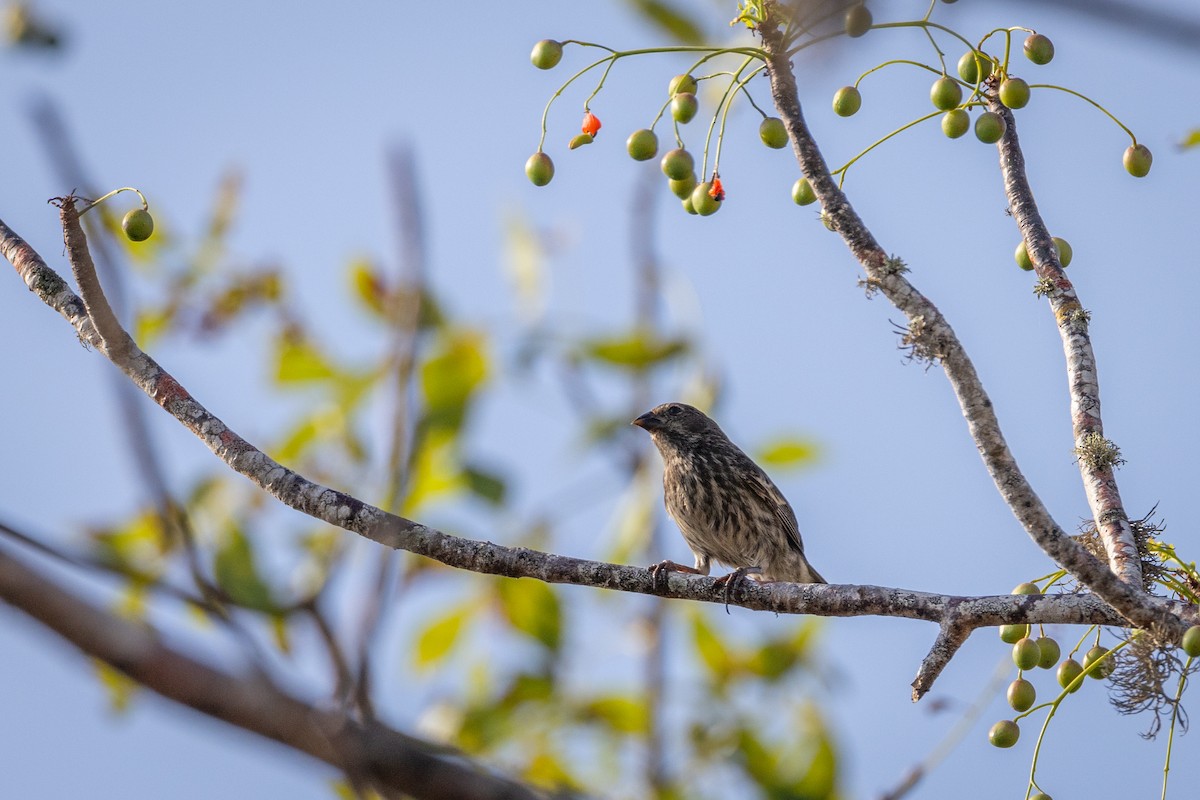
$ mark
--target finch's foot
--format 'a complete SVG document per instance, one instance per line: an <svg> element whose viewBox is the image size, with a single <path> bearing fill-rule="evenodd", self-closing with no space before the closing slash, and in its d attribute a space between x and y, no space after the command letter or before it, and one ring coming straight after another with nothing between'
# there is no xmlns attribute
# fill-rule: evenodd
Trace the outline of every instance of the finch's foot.
<svg viewBox="0 0 1200 800"><path fill-rule="evenodd" d="M761 575L761 567L740 567L732 572L717 579L715 584L724 586L724 593L725 609L728 615L732 587L737 583L746 579L746 576L754 574Z"/></svg>
<svg viewBox="0 0 1200 800"><path fill-rule="evenodd" d="M702 574L698 569L691 567L669 560L664 560L649 567L653 586L656 592L661 592L667 588L668 572L681 572L699 575Z"/></svg>

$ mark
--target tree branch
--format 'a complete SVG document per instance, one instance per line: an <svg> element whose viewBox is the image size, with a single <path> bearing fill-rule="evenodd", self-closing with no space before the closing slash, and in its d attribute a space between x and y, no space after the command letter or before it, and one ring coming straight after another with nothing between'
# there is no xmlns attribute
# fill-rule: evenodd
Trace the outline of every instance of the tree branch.
<svg viewBox="0 0 1200 800"><path fill-rule="evenodd" d="M1063 343L1067 365L1072 425L1080 469L1087 498L1112 570L1124 581L1133 586L1142 586L1141 558L1117 487L1114 472L1118 456L1115 446L1104 439L1096 361L1088 329L1090 315L1083 309L1073 285L1064 272L1051 236L1038 210L1026 173L1013 113L999 101L994 89L986 94L989 109L1003 116L1008 127L997 145L1006 195L1038 276L1053 288L1047 294Z"/></svg>
<svg viewBox="0 0 1200 800"><path fill-rule="evenodd" d="M314 708L285 693L260 675L238 677L210 667L164 645L150 627L101 610L0 550L0 599L39 622L86 654L107 663L141 685L170 700L299 751L341 770L353 781L366 781L383 789L430 800L451 797L479 800L538 800L546 795L484 770L453 749L425 742L375 723L359 724L340 713Z"/></svg>
<svg viewBox="0 0 1200 800"><path fill-rule="evenodd" d="M815 191L829 224L839 233L865 271L868 286L883 292L909 319L909 341L920 353L940 362L960 404L972 438L997 489L1023 527L1043 551L1122 614L1130 624L1142 628L1154 627L1177 640L1187 626L1160 601L1123 581L1064 532L1050 514L1021 471L1005 441L991 403L966 352L942 313L904 278L901 263L887 257L834 180L805 121L799 103L797 89L781 31L770 21L760 27L774 103L788 130L799 165Z"/></svg>
<svg viewBox="0 0 1200 800"><path fill-rule="evenodd" d="M204 442L226 464L293 509L392 548L403 549L461 569L516 578L528 577L551 583L573 584L674 598L739 605L751 609L830 616L895 616L944 623L953 612L964 629L1024 622L1123 625L1123 618L1097 598L1086 595L959 597L872 586L741 582L730 599L715 578L670 573L664 589L645 568L609 564L457 537L386 512L345 493L315 483L276 462L236 434L197 401L121 330L107 330L114 317L99 320L96 328L84 315L64 313L82 337L88 331L103 353L109 353L108 341L125 341L110 357L142 390ZM41 299L56 308L82 308L82 304L36 253L0 220L0 248L34 291L47 290ZM1182 615L1195 616L1196 608L1141 594L1134 598L1143 616L1183 631ZM86 272L90 265L73 198L62 202L62 216L68 252L78 258L73 268ZM926 691L954 652L944 641L924 664L916 688L918 695ZM88 308L103 309L106 304L94 275L81 281L89 293ZM1087 555L1099 571L1127 590L1102 564ZM1060 539L1083 553L1077 544L1059 531Z"/></svg>

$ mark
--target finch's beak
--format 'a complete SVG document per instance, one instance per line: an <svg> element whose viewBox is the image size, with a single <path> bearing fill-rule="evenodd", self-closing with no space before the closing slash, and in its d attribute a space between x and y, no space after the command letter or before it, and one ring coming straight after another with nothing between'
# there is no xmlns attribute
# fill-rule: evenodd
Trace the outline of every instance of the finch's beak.
<svg viewBox="0 0 1200 800"><path fill-rule="evenodd" d="M653 432L661 427L661 420L651 412L646 412L635 419L630 424L640 427L649 432Z"/></svg>

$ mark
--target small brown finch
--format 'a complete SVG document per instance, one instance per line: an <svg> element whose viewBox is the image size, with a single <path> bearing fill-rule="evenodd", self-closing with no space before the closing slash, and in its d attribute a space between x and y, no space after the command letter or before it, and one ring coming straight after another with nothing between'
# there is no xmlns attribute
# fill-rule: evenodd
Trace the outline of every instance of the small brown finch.
<svg viewBox="0 0 1200 800"><path fill-rule="evenodd" d="M708 576L713 560L736 570L724 579L728 588L730 581L751 573L760 581L827 583L806 559L794 511L766 473L727 437L717 424L698 409L682 403L663 403L631 422L649 432L664 461L664 500L667 511L676 522L695 557L695 569L666 560L654 567L656 575L662 570L679 570Z"/></svg>

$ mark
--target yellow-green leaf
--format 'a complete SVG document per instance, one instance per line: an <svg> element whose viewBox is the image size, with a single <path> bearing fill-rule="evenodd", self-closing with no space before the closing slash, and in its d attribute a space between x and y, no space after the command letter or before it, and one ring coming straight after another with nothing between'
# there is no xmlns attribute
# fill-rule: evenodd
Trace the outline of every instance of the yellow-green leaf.
<svg viewBox="0 0 1200 800"><path fill-rule="evenodd" d="M648 715L646 702L622 695L610 695L595 699L585 704L583 710L586 717L600 720L615 732L628 735L643 735L648 729Z"/></svg>
<svg viewBox="0 0 1200 800"><path fill-rule="evenodd" d="M683 354L688 351L688 342L682 338L660 339L646 332L636 332L627 336L597 338L586 341L581 345L581 354L606 364L638 371Z"/></svg>
<svg viewBox="0 0 1200 800"><path fill-rule="evenodd" d="M703 612L698 609L691 609L691 614L693 641L698 654L714 678L719 683L723 683L728 679L733 665L733 661L727 649L716 632L708 623Z"/></svg>
<svg viewBox="0 0 1200 800"><path fill-rule="evenodd" d="M386 317L388 287L375 264L364 258L354 260L349 267L350 278L354 295L359 301L363 307L379 318Z"/></svg>
<svg viewBox="0 0 1200 800"><path fill-rule="evenodd" d="M419 632L414 652L414 664L419 668L427 668L441 661L453 648L459 639L468 615L468 609L463 605L434 619Z"/></svg>
<svg viewBox="0 0 1200 800"><path fill-rule="evenodd" d="M270 589L258 572L253 551L248 540L239 529L231 525L226 531L216 553L214 563L214 575L217 584L230 598L233 602L248 608L268 612L275 610L276 606L272 598Z"/></svg>
<svg viewBox="0 0 1200 800"><path fill-rule="evenodd" d="M139 309L135 316L133 327L133 335L139 346L146 348L151 346L160 336L168 331L174 320L176 308L173 304L160 307Z"/></svg>
<svg viewBox="0 0 1200 800"><path fill-rule="evenodd" d="M513 627L541 643L550 650L558 650L561 638L561 610L557 596L547 584L533 579L505 579L498 582L497 591L503 613Z"/></svg>
<svg viewBox="0 0 1200 800"><path fill-rule="evenodd" d="M504 478L495 473L473 465L467 465L464 469L462 474L466 486L472 493L493 505L503 505L507 488Z"/></svg>
<svg viewBox="0 0 1200 800"><path fill-rule="evenodd" d="M756 460L761 464L778 468L792 468L805 465L816 460L819 454L818 445L813 440L791 436L782 436L771 441L758 451Z"/></svg>
<svg viewBox="0 0 1200 800"><path fill-rule="evenodd" d="M430 357L420 368L421 388L426 407L425 420L428 425L455 430L461 426L468 403L476 389L486 380L489 371L485 336L481 333L469 330L447 330L438 338Z"/></svg>
<svg viewBox="0 0 1200 800"><path fill-rule="evenodd" d="M1200 128L1197 128L1190 131L1182 141L1180 146L1185 149L1200 146Z"/></svg>
<svg viewBox="0 0 1200 800"><path fill-rule="evenodd" d="M98 677L102 685L108 693L112 711L122 713L127 710L134 694L138 688L138 684L126 675L105 662L93 659L93 663L96 668Z"/></svg>
<svg viewBox="0 0 1200 800"><path fill-rule="evenodd" d="M275 345L276 381L283 384L330 380L337 375L337 371L306 337L293 333L286 333L277 338Z"/></svg>
<svg viewBox="0 0 1200 800"><path fill-rule="evenodd" d="M702 28L695 19L676 6L662 0L629 0L634 9L662 32L667 34L681 44L690 45L706 45L706 38Z"/></svg>

